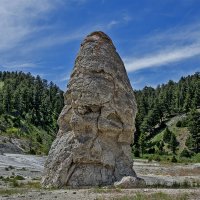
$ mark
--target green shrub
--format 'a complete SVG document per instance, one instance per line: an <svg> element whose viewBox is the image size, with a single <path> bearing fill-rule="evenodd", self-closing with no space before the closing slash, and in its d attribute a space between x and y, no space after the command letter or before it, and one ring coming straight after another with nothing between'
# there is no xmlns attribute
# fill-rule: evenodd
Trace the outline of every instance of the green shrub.
<svg viewBox="0 0 200 200"><path fill-rule="evenodd" d="M191 157L191 154L186 148L184 149L183 150L180 154L180 157L184 157L189 158Z"/></svg>
<svg viewBox="0 0 200 200"><path fill-rule="evenodd" d="M160 156L159 155L155 155L154 160L160 162L161 160Z"/></svg>
<svg viewBox="0 0 200 200"><path fill-rule="evenodd" d="M198 163L200 163L200 153L196 153L198 154L194 154L194 156L192 156L192 161Z"/></svg>
<svg viewBox="0 0 200 200"><path fill-rule="evenodd" d="M152 160L160 162L161 160L160 156L156 154L154 155L149 155L151 156L147 157L148 161L149 162L153 161Z"/></svg>
<svg viewBox="0 0 200 200"><path fill-rule="evenodd" d="M152 162L153 157L151 155L148 159L148 162Z"/></svg>
<svg viewBox="0 0 200 200"><path fill-rule="evenodd" d="M184 118L181 122L181 127L187 127L188 125L188 118Z"/></svg>
<svg viewBox="0 0 200 200"><path fill-rule="evenodd" d="M166 143L170 142L171 137L172 133L169 129L168 127L167 127L164 132L163 137L163 141Z"/></svg>
<svg viewBox="0 0 200 200"><path fill-rule="evenodd" d="M133 151L134 155L134 157L140 157L140 151L138 149L134 149L134 153Z"/></svg>
<svg viewBox="0 0 200 200"><path fill-rule="evenodd" d="M24 176L19 175L15 176L15 179L18 180L25 180L25 178L23 177Z"/></svg>
<svg viewBox="0 0 200 200"><path fill-rule="evenodd" d="M29 154L34 155L36 155L36 151L34 149L30 149Z"/></svg>
<svg viewBox="0 0 200 200"><path fill-rule="evenodd" d="M177 160L175 156L173 156L171 160L171 162L176 163L177 163Z"/></svg>
<svg viewBox="0 0 200 200"><path fill-rule="evenodd" d="M176 123L176 127L187 127L188 125L188 120L189 119L186 118L182 119L180 122L180 120Z"/></svg>
<svg viewBox="0 0 200 200"><path fill-rule="evenodd" d="M148 154L154 154L155 152L155 148L151 148L148 150Z"/></svg>
<svg viewBox="0 0 200 200"><path fill-rule="evenodd" d="M182 123L183 122L179 121L176 123L176 127L182 127Z"/></svg>
<svg viewBox="0 0 200 200"><path fill-rule="evenodd" d="M19 187L19 184L17 180L15 179L13 179L12 182L11 186L12 185L14 187Z"/></svg>

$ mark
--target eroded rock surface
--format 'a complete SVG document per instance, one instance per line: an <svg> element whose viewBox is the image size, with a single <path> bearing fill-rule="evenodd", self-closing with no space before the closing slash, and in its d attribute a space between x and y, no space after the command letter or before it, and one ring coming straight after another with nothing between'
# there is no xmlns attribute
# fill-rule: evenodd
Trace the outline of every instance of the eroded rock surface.
<svg viewBox="0 0 200 200"><path fill-rule="evenodd" d="M85 38L81 45L80 51L76 59L74 68L69 82L67 91L65 94L65 105L58 119L59 129L57 137L53 143L46 163L42 184L45 186L61 187L66 185L74 187L89 186L100 186L113 184L115 181L119 181L125 176L137 176L132 168L133 164L130 153L131 153L130 145L133 140L133 135L135 127L136 104L134 94L127 75L124 65L113 44L110 38L102 32L93 32Z"/></svg>

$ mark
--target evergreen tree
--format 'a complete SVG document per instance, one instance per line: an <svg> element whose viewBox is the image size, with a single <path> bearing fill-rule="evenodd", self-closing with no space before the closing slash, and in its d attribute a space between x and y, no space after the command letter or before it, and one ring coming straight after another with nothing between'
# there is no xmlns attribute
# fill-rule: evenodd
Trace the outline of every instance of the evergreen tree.
<svg viewBox="0 0 200 200"><path fill-rule="evenodd" d="M191 140L190 138L192 145L192 146L194 150L196 153L200 152L200 112L199 112L195 110L191 110L190 114L189 115L189 126L188 128L191 134Z"/></svg>
<svg viewBox="0 0 200 200"><path fill-rule="evenodd" d="M139 138L140 151L142 155L146 152L145 151L147 144L147 137L146 133L141 133L140 137Z"/></svg>
<svg viewBox="0 0 200 200"><path fill-rule="evenodd" d="M63 96L63 92L56 85L51 82L49 85L46 80L42 80L40 76L33 77L30 73L26 74L22 72L0 72L0 114L4 114L6 113L10 115L20 116L21 118L26 119L30 122L37 126L41 126L44 129L48 129L49 126L57 132L57 120L59 113L60 113L64 103Z"/></svg>
<svg viewBox="0 0 200 200"><path fill-rule="evenodd" d="M198 72L193 75L185 77L181 77L180 81L177 83L170 81L166 84L159 85L156 89L149 87L144 87L144 90L135 91L136 99L138 107L138 112L136 118L136 130L134 143L136 146L139 142L139 139L143 137L145 133L147 141L148 140L155 135L157 130L162 128L166 126L164 122L172 116L182 112L187 112L191 109L195 109L200 108L200 73ZM195 151L199 151L197 146L199 145L198 139L198 135L193 127L191 128L191 132L193 136L193 141L197 142ZM164 134L164 138L163 139L165 143L169 143L171 139L171 133L167 129ZM191 127L193 126L191 121Z"/></svg>
<svg viewBox="0 0 200 200"><path fill-rule="evenodd" d="M170 140L169 145L171 150L174 155L176 153L177 145L178 147L178 142L174 133L172 131Z"/></svg>
<svg viewBox="0 0 200 200"><path fill-rule="evenodd" d="M171 139L172 133L168 128L169 127L167 127L164 132L163 136L163 140L165 143L169 143Z"/></svg>

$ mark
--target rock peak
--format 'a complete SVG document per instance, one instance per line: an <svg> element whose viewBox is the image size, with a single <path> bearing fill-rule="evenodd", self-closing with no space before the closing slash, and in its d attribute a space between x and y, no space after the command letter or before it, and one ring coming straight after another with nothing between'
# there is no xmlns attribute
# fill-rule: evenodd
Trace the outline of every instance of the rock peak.
<svg viewBox="0 0 200 200"><path fill-rule="evenodd" d="M95 31L93 32L86 36L86 37L81 45L82 47L85 43L92 42L101 42L99 41L103 42L107 42L114 46L111 39L108 35L101 31Z"/></svg>

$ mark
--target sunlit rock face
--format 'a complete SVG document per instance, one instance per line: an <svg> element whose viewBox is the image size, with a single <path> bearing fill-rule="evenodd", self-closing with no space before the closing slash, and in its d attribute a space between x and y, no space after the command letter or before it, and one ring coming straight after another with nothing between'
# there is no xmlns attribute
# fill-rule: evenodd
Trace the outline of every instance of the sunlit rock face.
<svg viewBox="0 0 200 200"><path fill-rule="evenodd" d="M133 140L133 135L135 127L136 104L134 94L127 75L124 65L113 44L110 38L102 32L93 32L85 38L81 45L79 53L76 59L74 68L70 78L67 91L64 96L65 100L65 105L58 119L59 131L49 153L45 166L44 175L42 181L43 186L52 186L57 187L68 186L77 187L110 185L117 181L119 181L125 176L137 176L132 168L133 164L131 157L131 152L130 145Z"/></svg>

